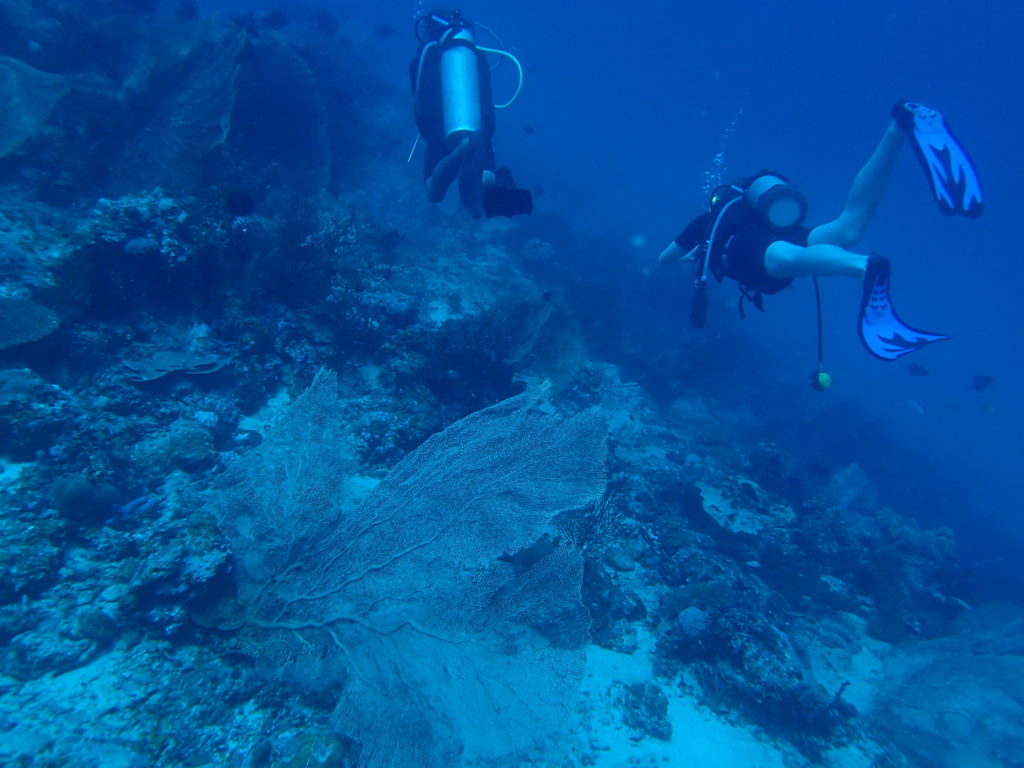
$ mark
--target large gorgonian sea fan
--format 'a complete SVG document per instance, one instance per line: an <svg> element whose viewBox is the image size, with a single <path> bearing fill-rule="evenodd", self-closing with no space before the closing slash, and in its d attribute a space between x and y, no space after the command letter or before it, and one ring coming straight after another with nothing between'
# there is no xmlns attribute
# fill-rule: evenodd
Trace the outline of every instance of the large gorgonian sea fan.
<svg viewBox="0 0 1024 768"><path fill-rule="evenodd" d="M543 407L544 390L529 391L468 416L435 435L397 465L364 503L326 523L324 503L338 489L324 439L341 427L327 422L345 418L331 404L336 386L332 375L322 375L294 405L281 442L272 433L256 454L243 480L212 505L241 562L254 563L239 576L247 613L243 641L265 667L336 703L337 728L362 744L361 764L436 766L511 755L546 740L563 724L581 676L588 617L580 602L582 562L578 549L551 536L553 519L559 513L593 504L604 494L606 473L606 426L594 411L563 419ZM270 495L300 488L312 503L305 518L301 506L290 505L276 535L270 522L255 519L281 506L247 486L259 481L261 463L269 468ZM308 434L309 444L294 444L295 435ZM263 546L263 556L249 557L247 550ZM308 414L313 416L304 428L294 428ZM524 550L529 557L508 557Z"/></svg>

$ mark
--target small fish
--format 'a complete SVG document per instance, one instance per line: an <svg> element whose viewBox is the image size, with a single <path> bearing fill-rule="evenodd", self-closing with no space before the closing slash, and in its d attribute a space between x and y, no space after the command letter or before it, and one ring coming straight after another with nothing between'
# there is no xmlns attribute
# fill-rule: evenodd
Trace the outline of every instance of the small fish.
<svg viewBox="0 0 1024 768"><path fill-rule="evenodd" d="M929 371L922 366L916 363L913 363L905 367L910 376L925 376L929 375Z"/></svg>
<svg viewBox="0 0 1024 768"><path fill-rule="evenodd" d="M995 381L995 377L983 375L974 375L972 379L972 389L975 391L980 393L985 391Z"/></svg>
<svg viewBox="0 0 1024 768"><path fill-rule="evenodd" d="M925 415L926 412L923 406L915 400L909 398L906 402L909 407L916 412L921 415Z"/></svg>
<svg viewBox="0 0 1024 768"><path fill-rule="evenodd" d="M535 129L530 125L526 124L522 124L522 130L526 135L531 136L535 134Z"/></svg>

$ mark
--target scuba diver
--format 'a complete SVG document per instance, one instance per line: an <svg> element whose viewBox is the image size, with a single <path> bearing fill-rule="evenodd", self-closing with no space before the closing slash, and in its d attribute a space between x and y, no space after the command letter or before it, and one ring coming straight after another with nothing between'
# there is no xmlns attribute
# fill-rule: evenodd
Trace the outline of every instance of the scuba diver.
<svg viewBox="0 0 1024 768"><path fill-rule="evenodd" d="M500 48L486 48L476 43L476 27L486 28L463 17L460 11L438 9L420 16L414 25L420 48L410 67L416 125L426 145L424 175L428 200L434 204L443 200L451 184L457 179L460 201L473 218L528 214L532 212L532 194L527 190L517 188L508 168L497 168L491 141L496 123L491 83L491 69L484 54L491 53L511 59L519 70L520 82L511 100L497 107L509 106L518 95L522 82L522 70L516 58Z"/></svg>
<svg viewBox="0 0 1024 768"><path fill-rule="evenodd" d="M947 336L917 330L900 321L889 298L891 264L887 258L848 250L860 240L883 195L904 137L909 137L929 179L936 199L943 213L978 217L982 211L982 197L977 175L967 155L937 111L914 102L897 103L880 144L856 176L841 214L835 219L810 229L804 226L808 201L783 175L768 170L713 191L709 211L695 218L660 255L659 262L693 261L695 291L690 320L692 327L702 327L706 316L708 271L720 282L725 276L740 283L740 316L745 299L763 311L763 296L779 293L797 277L814 276L819 315L819 366L810 383L820 391L830 386L829 376L821 371L820 302L817 284L818 276L847 276L864 279L857 329L868 352L882 360L893 360Z"/></svg>

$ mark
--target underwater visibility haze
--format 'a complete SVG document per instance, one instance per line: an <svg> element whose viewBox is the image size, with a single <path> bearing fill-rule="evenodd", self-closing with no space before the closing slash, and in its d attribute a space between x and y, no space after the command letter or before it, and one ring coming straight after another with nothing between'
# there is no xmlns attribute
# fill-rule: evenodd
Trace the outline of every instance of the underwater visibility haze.
<svg viewBox="0 0 1024 768"><path fill-rule="evenodd" d="M1021 214L1020 4L931 0L674 3L480 2L439 8L420 0L1 0L0 5L0 766L387 766L992 768L1024 765L1024 532L1020 487L1024 427Z"/></svg>

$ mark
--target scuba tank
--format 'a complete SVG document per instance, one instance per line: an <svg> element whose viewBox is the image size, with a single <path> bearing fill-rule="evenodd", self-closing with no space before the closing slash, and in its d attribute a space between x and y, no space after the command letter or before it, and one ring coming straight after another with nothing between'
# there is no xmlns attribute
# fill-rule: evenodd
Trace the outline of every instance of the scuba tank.
<svg viewBox="0 0 1024 768"><path fill-rule="evenodd" d="M743 194L746 201L764 226L775 232L785 232L801 225L807 216L808 205L805 196L784 177L771 171L762 171L743 185Z"/></svg>
<svg viewBox="0 0 1024 768"><path fill-rule="evenodd" d="M481 130L481 116L478 56L472 29L460 24L452 27L441 37L441 59L440 63L444 130L447 145L452 148L458 145L466 135Z"/></svg>
<svg viewBox="0 0 1024 768"><path fill-rule="evenodd" d="M459 10L429 12L417 19L414 28L421 45L414 89L418 86L424 64L430 50L438 47L444 137L449 150L458 145L466 135L482 130L482 117L480 91L479 62L473 24L464 18Z"/></svg>
<svg viewBox="0 0 1024 768"><path fill-rule="evenodd" d="M418 90L425 62L434 47L439 58L442 124L445 142L449 149L456 147L466 135L483 130L491 104L481 105L481 85L480 70L482 54L492 54L499 57L499 63L508 58L518 71L518 82L511 98L504 103L492 105L495 110L513 105L523 87L523 69L517 58L506 50L495 32L482 23L469 21L457 10L428 12L418 17L414 25L414 31L421 45L413 83L414 93ZM476 43L476 30L479 26L497 42L498 48L485 47ZM491 87L487 81L485 91L489 93ZM492 71L499 65L490 67Z"/></svg>

